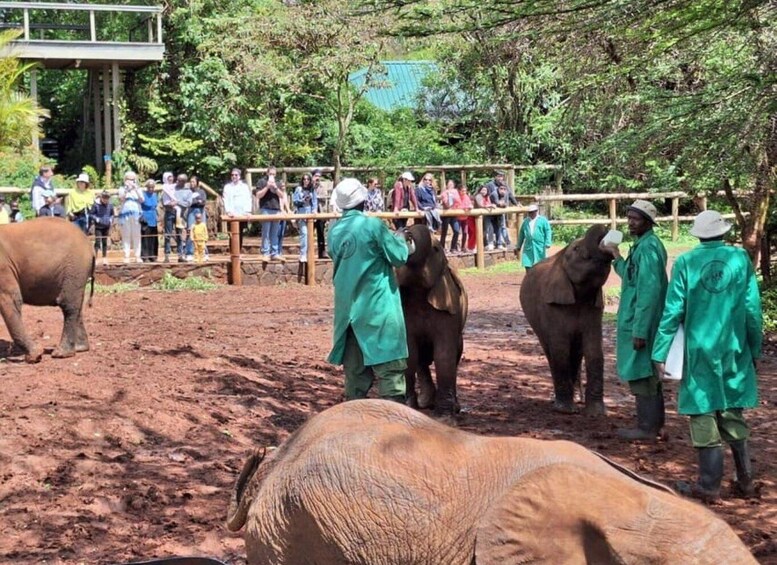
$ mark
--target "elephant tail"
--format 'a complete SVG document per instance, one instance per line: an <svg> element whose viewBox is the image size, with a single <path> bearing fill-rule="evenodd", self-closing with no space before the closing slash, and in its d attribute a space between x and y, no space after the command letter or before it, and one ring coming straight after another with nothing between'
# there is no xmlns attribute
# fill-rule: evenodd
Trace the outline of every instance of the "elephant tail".
<svg viewBox="0 0 777 565"><path fill-rule="evenodd" d="M234 488L228 511L227 520L227 528L231 531L238 531L244 526L248 513L249 507L253 499L253 492L256 487L251 485L252 480L261 463L265 459L266 449L262 448L251 453L244 463L243 468L237 481Z"/></svg>
<svg viewBox="0 0 777 565"><path fill-rule="evenodd" d="M631 470L621 465L599 453L594 451L593 453L609 465L627 476L640 483L676 496L675 491L663 484L643 477Z"/></svg>
<svg viewBox="0 0 777 565"><path fill-rule="evenodd" d="M92 260L91 275L91 285L89 298L87 303L88 307L92 307L92 301L94 293L95 279L96 258L96 254L93 254Z"/></svg>

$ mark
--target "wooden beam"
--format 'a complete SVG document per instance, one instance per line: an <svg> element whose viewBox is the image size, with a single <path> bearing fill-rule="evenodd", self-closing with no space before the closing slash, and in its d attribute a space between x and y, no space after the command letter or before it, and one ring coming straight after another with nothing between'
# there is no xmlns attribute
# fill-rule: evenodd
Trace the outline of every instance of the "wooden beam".
<svg viewBox="0 0 777 565"><path fill-rule="evenodd" d="M102 69L103 89L103 124L104 146L104 158L111 156L113 149L112 141L111 137L112 133L111 120L110 95L110 86L109 67L104 65Z"/></svg>
<svg viewBox="0 0 777 565"><path fill-rule="evenodd" d="M240 242L241 222L238 220L229 221L230 231L230 255L231 259L230 266L231 280L233 285L238 286L242 286L242 273L240 247Z"/></svg>
<svg viewBox="0 0 777 565"><path fill-rule="evenodd" d="M484 250L484 219L483 215L479 215L475 218L476 234L476 267L479 269L485 269Z"/></svg>
<svg viewBox="0 0 777 565"><path fill-rule="evenodd" d="M113 129L114 151L121 151L122 147L121 125L120 121L119 102L119 68L117 62L113 62L111 74L112 78L112 99L111 104L113 116Z"/></svg>
<svg viewBox="0 0 777 565"><path fill-rule="evenodd" d="M306 284L310 286L315 286L316 282L316 259L317 255L316 251L315 230L315 219L309 218L305 220L307 227L307 252L306 275Z"/></svg>
<svg viewBox="0 0 777 565"><path fill-rule="evenodd" d="M89 13L90 25L90 41L95 42L97 41L96 27L95 12L91 9Z"/></svg>

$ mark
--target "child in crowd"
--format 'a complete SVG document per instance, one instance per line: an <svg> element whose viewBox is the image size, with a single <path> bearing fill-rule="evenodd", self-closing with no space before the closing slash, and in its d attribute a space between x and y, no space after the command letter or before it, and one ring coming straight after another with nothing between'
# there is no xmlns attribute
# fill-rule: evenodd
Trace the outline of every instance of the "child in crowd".
<svg viewBox="0 0 777 565"><path fill-rule="evenodd" d="M55 217L66 218L66 212L53 190L44 190L42 194L45 204L39 209L38 214L41 217Z"/></svg>
<svg viewBox="0 0 777 565"><path fill-rule="evenodd" d="M93 205L89 213L90 218L94 223L94 227L95 241L94 246L96 257L101 251L102 257L102 263L107 266L107 253L111 227L115 213L114 208L110 200L110 194L106 191L102 191L98 199Z"/></svg>
<svg viewBox="0 0 777 565"><path fill-rule="evenodd" d="M207 225L202 220L202 214L199 212L195 214L195 223L191 228L191 237L194 247L194 261L201 264L204 260L205 251L208 238L208 234Z"/></svg>

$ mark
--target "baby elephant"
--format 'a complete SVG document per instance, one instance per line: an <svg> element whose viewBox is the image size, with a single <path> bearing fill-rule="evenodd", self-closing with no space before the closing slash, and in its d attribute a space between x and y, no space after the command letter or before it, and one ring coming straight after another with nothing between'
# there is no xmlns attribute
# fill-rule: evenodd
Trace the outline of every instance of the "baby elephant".
<svg viewBox="0 0 777 565"><path fill-rule="evenodd" d="M519 563L636 563L753 564L757 563L731 528L709 511L629 472L574 443L505 437L482 437L447 427L404 405L382 400L359 400L342 403L310 419L278 449L266 455L260 452L250 455L236 484L228 513L228 528L235 532L244 526L248 563L258 565L308 564L419 565L505 565Z"/></svg>
<svg viewBox="0 0 777 565"><path fill-rule="evenodd" d="M408 406L424 408L434 407L436 412L452 414L459 409L456 387L458 365L463 351L463 332L468 310L468 297L460 278L448 263L443 247L431 235L427 226L416 224L408 228L406 237L415 243L415 252L410 255L406 264L396 269L407 333L408 353L407 369L405 373ZM431 375L432 362L436 373L436 387ZM419 385L420 394L416 393L416 377Z"/></svg>
<svg viewBox="0 0 777 565"><path fill-rule="evenodd" d="M60 306L64 316L64 327L59 345L53 352L53 357L68 357L89 349L88 339L83 321L82 313L85 290L88 280L92 278L90 301L94 291L94 253L88 239L77 227L59 218L38 218L30 221L0 226L0 311L13 341L24 350L26 362L33 363L40 361L44 349L32 340L24 329L22 318L22 305L45 306Z"/></svg>

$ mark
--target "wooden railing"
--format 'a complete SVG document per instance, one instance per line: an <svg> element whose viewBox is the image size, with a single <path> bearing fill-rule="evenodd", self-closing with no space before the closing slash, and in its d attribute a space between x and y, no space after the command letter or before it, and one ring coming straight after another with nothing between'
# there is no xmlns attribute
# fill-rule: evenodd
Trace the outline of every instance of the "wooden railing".
<svg viewBox="0 0 777 565"><path fill-rule="evenodd" d="M336 220L342 216L338 213L310 213L308 214L290 214L252 215L221 218L229 224L230 244L230 272L232 284L237 285L242 285L242 259L240 243L241 224L249 222L297 221L305 221L307 225L307 246L306 285L315 285L316 255L315 235L314 224L316 220ZM476 266L481 269L485 268L484 223L483 216L496 216L518 214L519 220L526 212L526 207L509 207L507 208L459 210L439 210L440 216L445 217L474 217L475 221L476 255ZM366 213L369 215L388 220L401 219L420 219L425 217L424 212L407 211L399 212Z"/></svg>
<svg viewBox="0 0 777 565"><path fill-rule="evenodd" d="M21 11L22 22L0 22L0 28L14 28L23 30L20 40L27 41L35 40L30 30L53 30L62 29L76 31L89 31L89 42L99 42L97 30L96 19L96 13L131 13L146 14L145 20L147 27L148 43L163 44L162 33L162 7L156 6L128 5L122 4L112 5L65 3L0 1L0 10L7 10L10 14ZM80 11L89 13L89 25L62 25L54 22L38 23L31 23L31 12L38 10L53 10L69 12Z"/></svg>

